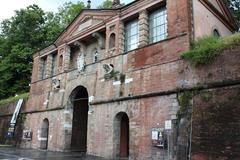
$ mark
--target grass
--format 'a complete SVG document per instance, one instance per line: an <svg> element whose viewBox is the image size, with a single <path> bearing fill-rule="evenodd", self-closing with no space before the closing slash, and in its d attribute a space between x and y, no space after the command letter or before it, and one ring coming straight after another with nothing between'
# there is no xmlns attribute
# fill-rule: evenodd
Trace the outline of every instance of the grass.
<svg viewBox="0 0 240 160"><path fill-rule="evenodd" d="M240 33L237 33L230 36L220 38L212 37L205 37L200 39L193 43L192 43L190 51L189 51L182 53L181 57L184 59L190 60L193 65L196 66L210 64L214 61L216 57L217 57L225 50L234 48L238 46L240 46Z"/></svg>
<svg viewBox="0 0 240 160"><path fill-rule="evenodd" d="M8 97L10 98L0 100L0 106L1 106L12 103L16 102L20 99L23 98L25 101L28 97L29 93L24 93L20 95L19 95L16 97Z"/></svg>

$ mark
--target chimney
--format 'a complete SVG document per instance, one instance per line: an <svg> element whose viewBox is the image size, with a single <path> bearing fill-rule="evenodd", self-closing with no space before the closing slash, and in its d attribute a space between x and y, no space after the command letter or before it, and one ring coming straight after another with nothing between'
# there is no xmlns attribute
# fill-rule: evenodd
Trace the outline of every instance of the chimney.
<svg viewBox="0 0 240 160"><path fill-rule="evenodd" d="M112 4L112 8L117 8L121 7L121 5L120 0L113 0Z"/></svg>
<svg viewBox="0 0 240 160"><path fill-rule="evenodd" d="M88 0L87 3L87 8L90 9L91 7L91 0Z"/></svg>

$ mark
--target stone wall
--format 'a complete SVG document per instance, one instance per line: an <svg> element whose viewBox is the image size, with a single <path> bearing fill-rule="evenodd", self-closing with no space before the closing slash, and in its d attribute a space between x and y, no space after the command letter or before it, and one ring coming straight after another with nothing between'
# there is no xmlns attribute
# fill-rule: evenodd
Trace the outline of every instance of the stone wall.
<svg viewBox="0 0 240 160"><path fill-rule="evenodd" d="M22 120L18 120L15 129L15 134L13 138L11 139L7 139L7 134L11 119L16 107L17 103L18 102L13 102L15 103L12 103L0 106L0 144L6 144L19 145L21 143L23 127L21 126L23 126L22 122L19 122ZM26 107L26 103L24 102L23 104L20 112L22 112L25 108ZM21 113L18 115L20 116Z"/></svg>
<svg viewBox="0 0 240 160"><path fill-rule="evenodd" d="M118 142L118 138L116 130L116 125L114 124L117 114L122 112L127 114L129 118L130 139L129 143L130 153L130 158L133 159L143 160L158 159L164 157L166 158L166 150L155 147L152 145L151 136L151 132L152 128L164 128L164 124L165 120L171 119L172 113L176 113L178 109L177 102L177 97L175 93L171 95L154 97L141 99L124 101L116 103L112 103L97 105L93 107L93 114L89 115L88 128L88 153L91 154L109 158L115 158L118 151L116 150ZM171 151L173 151L173 146L171 146ZM170 140L173 141L173 138Z"/></svg>
<svg viewBox="0 0 240 160"><path fill-rule="evenodd" d="M7 133L11 118L11 116L7 116L5 117L0 117L0 144L5 144L6 142L6 137Z"/></svg>
<svg viewBox="0 0 240 160"><path fill-rule="evenodd" d="M227 159L236 160L240 158L240 115L240 85L235 85L237 86L228 87L206 90L201 92L193 98L193 118L192 149L192 160L206 159L223 160Z"/></svg>

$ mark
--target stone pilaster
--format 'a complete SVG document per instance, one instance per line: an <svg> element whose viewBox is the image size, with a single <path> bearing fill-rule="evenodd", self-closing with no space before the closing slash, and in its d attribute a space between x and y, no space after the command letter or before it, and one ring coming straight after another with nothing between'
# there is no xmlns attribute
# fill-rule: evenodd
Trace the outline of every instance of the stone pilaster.
<svg viewBox="0 0 240 160"><path fill-rule="evenodd" d="M120 55L122 53L124 53L124 23L122 22L120 22L119 27L119 51Z"/></svg>
<svg viewBox="0 0 240 160"><path fill-rule="evenodd" d="M64 71L67 71L70 67L70 56L71 50L70 46L66 46L64 56L63 60L64 58Z"/></svg>
<svg viewBox="0 0 240 160"><path fill-rule="evenodd" d="M52 62L52 58L53 60L52 54L51 54L47 56L47 60L46 69L46 73L45 71L46 75L45 73L47 79L49 77L51 76Z"/></svg>
<svg viewBox="0 0 240 160"><path fill-rule="evenodd" d="M39 67L38 76L38 80L41 80L42 79L43 65L44 64L43 59L40 58L39 61Z"/></svg>
<svg viewBox="0 0 240 160"><path fill-rule="evenodd" d="M144 10L140 13L139 18L139 47L142 47L148 45L149 39L149 30L148 19L148 15L147 10Z"/></svg>

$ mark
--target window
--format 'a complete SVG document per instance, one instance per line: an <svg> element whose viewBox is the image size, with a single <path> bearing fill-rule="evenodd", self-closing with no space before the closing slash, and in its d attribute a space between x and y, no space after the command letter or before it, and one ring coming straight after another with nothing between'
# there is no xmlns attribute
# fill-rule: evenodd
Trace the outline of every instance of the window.
<svg viewBox="0 0 240 160"><path fill-rule="evenodd" d="M125 25L125 51L129 51L137 48L139 43L139 31L138 20L135 20L130 22Z"/></svg>
<svg viewBox="0 0 240 160"><path fill-rule="evenodd" d="M166 39L167 35L167 17L166 8L162 8L160 9L155 11L150 14L149 19L150 38L150 43L152 43L160 41Z"/></svg>
<svg viewBox="0 0 240 160"><path fill-rule="evenodd" d="M218 30L216 29L214 29L213 32L213 36L218 38L219 37L221 36Z"/></svg>
<svg viewBox="0 0 240 160"><path fill-rule="evenodd" d="M56 71L57 61L57 54L56 53L52 55L52 63L51 72L51 76L56 75Z"/></svg>
<svg viewBox="0 0 240 160"><path fill-rule="evenodd" d="M46 70L47 58L48 57L45 57L41 59L41 69L40 73L41 71L40 75L40 79L44 79L45 77L46 72L45 74Z"/></svg>
<svg viewBox="0 0 240 160"><path fill-rule="evenodd" d="M94 50L93 55L93 63L94 63L98 61L98 51L96 50Z"/></svg>

